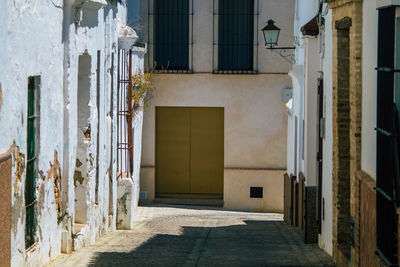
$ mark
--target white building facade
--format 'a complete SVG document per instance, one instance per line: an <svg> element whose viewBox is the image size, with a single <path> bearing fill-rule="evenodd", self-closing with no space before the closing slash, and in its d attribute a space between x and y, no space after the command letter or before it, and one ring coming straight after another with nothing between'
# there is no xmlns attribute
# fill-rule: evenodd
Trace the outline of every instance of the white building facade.
<svg viewBox="0 0 400 267"><path fill-rule="evenodd" d="M153 71L153 78L158 89L144 116L141 186L143 201L164 201L169 198L180 199L188 204L191 199L210 199L227 208L280 212L283 210L283 174L286 169L286 118L283 97L284 89L292 87L288 74L291 64L274 52L265 49L261 30L269 19L274 19L281 30L280 45L290 46L294 43L292 38L294 1L244 0L233 1L215 0L186 0L181 1L140 1L141 40L149 44L149 51L145 61L146 68ZM177 53L168 47L170 41L184 54ZM174 25L174 17L180 22ZM177 133L171 129L181 129ZM180 19L178 14L184 14Z"/></svg>
<svg viewBox="0 0 400 267"><path fill-rule="evenodd" d="M301 204L299 208L303 214L311 214L311 220L316 222L315 224L309 221L309 217L305 216L305 220L299 223L309 233L313 232L315 237L312 242L319 241L319 246L332 256L332 139L332 31L332 14L327 5L317 0L308 1L296 1L294 28L296 44L295 57L295 64L289 74L293 83L293 99L286 105L289 111L288 126L288 149L287 156L288 165L287 172L289 176L295 177L295 181L300 182L301 177L304 177L304 193L308 190L315 191L315 197L308 199L302 194L307 203L312 202L313 209L309 210ZM302 202L303 198L297 201Z"/></svg>
<svg viewBox="0 0 400 267"><path fill-rule="evenodd" d="M2 258L12 266L39 266L54 258L62 252L67 253L95 242L102 233L115 229L132 227L133 214L138 200L138 170L135 176L131 170L126 176L117 163L123 160L118 154L118 131L125 120L118 118L122 101L126 101L127 94L121 96L119 70L126 66L119 59L119 55L132 49L132 72L143 72L143 58L146 48L133 46L138 36L125 25L127 9L125 1L90 0L86 1L75 0L59 1L5 1L0 4L0 37L3 41L0 53L0 136L0 161L3 180L6 184L2 200L4 207L0 212L4 219L4 240L1 244L3 251ZM136 158L132 168L139 170L142 111L137 111L132 127L135 131L135 145L139 150L135 150ZM120 191L127 191L123 198L117 198ZM125 209L116 209L122 203Z"/></svg>

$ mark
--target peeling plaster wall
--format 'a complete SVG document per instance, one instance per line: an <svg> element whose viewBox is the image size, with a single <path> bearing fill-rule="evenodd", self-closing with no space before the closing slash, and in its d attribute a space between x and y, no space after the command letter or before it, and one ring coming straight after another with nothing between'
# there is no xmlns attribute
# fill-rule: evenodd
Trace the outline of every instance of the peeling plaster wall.
<svg viewBox="0 0 400 267"><path fill-rule="evenodd" d="M116 158L117 108L116 101L117 97L118 43L118 30L120 25L126 22L126 6L122 4L114 5L110 4L100 9L94 4L85 4L81 6L74 5L74 1L67 1L64 9L68 15L64 20L64 37L67 41L65 48L65 68L64 93L65 97L64 108L65 112L64 121L66 132L64 139L66 152L63 163L69 166L63 173L68 181L68 188L64 188L63 194L67 196L66 211L74 219L74 211L81 207L74 207L77 202L70 201L76 199L75 193L78 193L73 186L76 156L80 148L76 141L79 127L76 123L78 100L77 92L78 80L78 59L83 53L87 53L91 58L90 71L90 96L88 108L89 114L87 121L91 128L87 144L87 178L85 184L86 190L84 195L86 208L86 226L80 231L80 235L74 240L74 249L90 244L94 244L96 238L106 231L116 229L116 198L117 194L116 171ZM77 6L81 15L76 18L73 11ZM98 179L97 194L96 190L96 179ZM100 57L97 56L100 50ZM99 0L95 2L103 2Z"/></svg>
<svg viewBox="0 0 400 267"><path fill-rule="evenodd" d="M0 1L0 38L1 42L0 59L0 78L2 102L0 109L0 154L11 149L12 156L11 229L11 266L40 266L59 255L61 251L68 252L82 244L93 244L98 236L105 231L116 229L116 198L117 194L116 171L117 109L118 33L120 25L126 23L126 11L125 0L121 4L100 6L107 3L102 0L89 0L84 6L80 22L76 24L75 8L79 6L80 0L25 0L23 1ZM89 205L87 211L88 225L80 239L73 242L72 237L75 195L74 184L74 173L76 164L78 116L77 111L78 59L85 51L91 56L90 81L89 123L93 125L88 146L88 155L85 159L89 166L87 197ZM36 211L37 225L36 232L37 242L28 252L25 248L25 175L27 141L27 88L29 76L40 76L39 101L40 100L38 174L36 181ZM95 179L97 168L99 172L98 201L95 204ZM97 51L101 52L99 80L96 75L97 61ZM97 107L97 82L99 82L99 92L100 102Z"/></svg>
<svg viewBox="0 0 400 267"><path fill-rule="evenodd" d="M133 229L134 215L139 202L140 182L141 159L142 149L143 109L144 108L140 107L136 109L132 125L133 135L133 145L134 149L133 154L133 172L132 177L126 178L121 178L118 180L117 199L117 225L118 229ZM134 47L132 50L132 69L133 75L138 74L142 74L144 70L144 56L146 52L146 48Z"/></svg>
<svg viewBox="0 0 400 267"><path fill-rule="evenodd" d="M7 151L15 143L11 150L13 154L12 197L11 266L37 265L57 256L61 251L61 245L60 241L61 229L57 222L57 206L55 185L60 179L51 174L55 165L62 170L62 165L57 163L63 156L63 125L62 121L63 110L59 108L63 104L62 84L63 70L62 22L63 17L62 0L43 1L35 0L27 1L1 1L0 8L0 38L1 42L0 61L0 81L2 89L3 104L0 110L0 153ZM24 195L26 155L27 93L28 76L41 76L40 97L40 112L42 116L39 119L40 128L38 169L39 173L36 184L37 206L36 212L37 224L37 245L27 254L25 248L25 202ZM59 153L54 159L54 151Z"/></svg>

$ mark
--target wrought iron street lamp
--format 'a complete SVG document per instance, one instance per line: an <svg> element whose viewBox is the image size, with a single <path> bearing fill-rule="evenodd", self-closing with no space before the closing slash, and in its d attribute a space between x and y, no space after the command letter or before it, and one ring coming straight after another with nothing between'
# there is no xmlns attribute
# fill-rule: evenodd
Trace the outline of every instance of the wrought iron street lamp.
<svg viewBox="0 0 400 267"><path fill-rule="evenodd" d="M265 43L266 48L272 50L280 50L276 52L278 53L278 54L289 62L292 63L294 62L293 57L295 56L292 54L286 54L287 49L288 50L293 50L296 48L294 47L278 47L278 42L279 36L281 29L274 25L275 22L271 19L267 21L267 25L261 30L263 32Z"/></svg>

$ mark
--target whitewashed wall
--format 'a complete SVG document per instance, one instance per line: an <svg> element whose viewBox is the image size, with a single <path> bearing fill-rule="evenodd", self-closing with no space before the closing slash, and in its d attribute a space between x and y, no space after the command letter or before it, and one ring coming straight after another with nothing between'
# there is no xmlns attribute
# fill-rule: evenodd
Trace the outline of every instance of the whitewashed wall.
<svg viewBox="0 0 400 267"><path fill-rule="evenodd" d="M295 62L293 68L289 73L292 79L293 87L292 114L289 117L288 136L288 140L292 145L287 148L287 154L290 159L287 169L289 175L292 174L297 176L299 172L305 172L307 185L315 185L315 178L308 179L308 176L315 177L315 166L306 166L307 150L310 158L315 152L315 146L307 140L308 136L308 132L312 131L312 122L306 119L307 114L315 111L315 105L309 108L305 103L313 103L311 94L307 94L312 86L315 86L318 77L315 72L319 65L317 56L312 63L307 61L313 59L318 52L315 42L317 41L308 40L308 42L304 42L304 38L301 32L301 27L311 20L318 13L318 1L314 0L297 0L295 5L294 26L294 33L296 49L295 52ZM315 132L311 135L315 137ZM296 126L296 117L297 119L297 129Z"/></svg>
<svg viewBox="0 0 400 267"><path fill-rule="evenodd" d="M304 175L306 179L306 186L316 186L318 178L317 175L317 157L319 124L318 119L318 79L321 76L319 72L320 70L319 42L317 37L308 37L304 37L305 56L304 73L305 77L304 94L304 165Z"/></svg>
<svg viewBox="0 0 400 267"><path fill-rule="evenodd" d="M60 254L87 244L93 244L98 236L105 231L116 229L117 190L116 173L117 107L118 35L120 27L126 22L126 7L124 2L115 5L109 4L104 0L89 0L83 6L79 0L31 0L27 1L0 1L0 38L2 42L0 52L0 76L2 103L0 107L0 153L7 152L14 143L13 156L12 199L11 266L41 265ZM40 131L37 188L37 243L34 250L25 251L25 205L24 194L26 155L26 135L27 93L28 77L40 75ZM78 58L84 53L90 54L89 85L89 103L85 120L92 125L86 160L89 169L85 196L87 223L80 236L74 239L72 237L75 202L74 175L77 149L78 117L84 114L77 114ZM63 222L58 223L59 215L56 210L54 175L54 168L61 178ZM98 200L95 204L95 190L96 168L99 172ZM97 51L101 51L99 80L96 76L97 58ZM83 10L82 16L76 16L76 8ZM96 85L98 79L100 87L98 95ZM101 98L97 108L97 97ZM114 53L114 60L112 65L112 53Z"/></svg>
<svg viewBox="0 0 400 267"><path fill-rule="evenodd" d="M332 10L328 11L325 5L324 13L326 12L325 18L324 43L322 58L322 68L324 76L324 112L323 114L325 118L325 137L323 141L323 173L322 196L325 203L324 207L325 218L323 218L321 226L322 230L319 240L319 245L331 256L333 251L332 242L332 231L333 227L332 222L332 169L333 143L333 131L332 124L333 126L332 113L333 109L332 98L333 94L332 89L332 16Z"/></svg>
<svg viewBox="0 0 400 267"><path fill-rule="evenodd" d="M139 202L140 184L140 172L142 148L143 109L143 107L140 107L135 110L134 118L132 123L133 139L133 168L131 176L118 179L117 184L117 227L120 229L132 229L133 227L135 212ZM146 47L132 47L132 75L143 74L144 72L144 57L147 50ZM119 160L124 163L127 159L124 152L119 155ZM125 164L120 164L120 168L119 172L126 173ZM122 131L128 128L126 121L120 121L121 125L123 126ZM121 142L128 142L127 136L121 135ZM128 91L125 92L127 98Z"/></svg>
<svg viewBox="0 0 400 267"><path fill-rule="evenodd" d="M362 119L361 150L361 168L374 179L376 179L376 131L374 130L376 126L377 102L377 74L375 68L377 64L378 16L377 5L377 0L365 0L363 3L363 22L362 41L363 45L362 56L362 82L363 86L362 93Z"/></svg>
<svg viewBox="0 0 400 267"><path fill-rule="evenodd" d="M81 231L81 235L74 239L74 249L89 244L93 244L100 233L116 227L116 198L117 194L116 163L117 104L118 38L119 29L126 19L126 13L124 4L99 6L103 1L98 1L80 6L76 6L69 0L64 8L68 14L64 20L64 36L66 40L65 51L65 61L67 65L65 69L65 113L64 122L67 133L64 139L66 151L64 159L65 164L69 168L64 170L64 177L68 177L67 185L64 189L64 195L68 195L67 212L71 214L72 225L75 211L86 208L86 225ZM90 139L87 150L88 177L86 181L87 190L83 201L75 202L74 175L77 148L76 138L77 132L76 117L83 114L77 114L77 87L78 67L77 63L80 55L86 53L91 56L90 96L89 107L90 114L88 122L91 126ZM79 19L70 10L80 7L82 14ZM98 51L100 51L100 62L99 81L97 78ZM96 200L96 171L98 171L97 204ZM96 87L99 82L99 89ZM112 65L112 55L114 60Z"/></svg>
<svg viewBox="0 0 400 267"><path fill-rule="evenodd" d="M2 94L3 102L0 108L0 153L6 152L14 142L21 155L15 151L13 159L13 173L18 172L12 178L12 195L11 260L11 266L22 266L30 261L34 263L45 262L61 253L61 226L57 224L57 215L54 197L54 180L47 177L52 164L57 160L62 164L63 150L63 110L59 108L63 106L63 85L62 81L63 71L62 25L63 13L61 0L53 1L0 1L0 39L2 40L0 52L0 82L2 86ZM24 168L17 171L17 160L25 165L26 156L27 108L27 93L28 77L40 75L41 79L40 94L40 110L41 116L39 120L40 128L39 153L37 185L37 234L38 244L35 251L25 254L25 204L24 195L25 175ZM54 158L55 150L59 154Z"/></svg>

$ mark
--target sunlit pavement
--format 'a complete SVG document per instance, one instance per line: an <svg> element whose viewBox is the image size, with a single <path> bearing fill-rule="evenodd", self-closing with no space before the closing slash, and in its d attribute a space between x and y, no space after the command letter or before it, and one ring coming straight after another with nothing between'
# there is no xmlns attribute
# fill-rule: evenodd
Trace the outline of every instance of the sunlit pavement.
<svg viewBox="0 0 400 267"><path fill-rule="evenodd" d="M305 245L302 240L300 230L292 227L282 221L282 214L271 214L234 211L216 208L184 206L156 205L140 206L137 211L135 229L130 231L118 231L107 234L98 240L95 246L84 248L70 255L62 255L48 266L334 266L332 259L316 245Z"/></svg>

